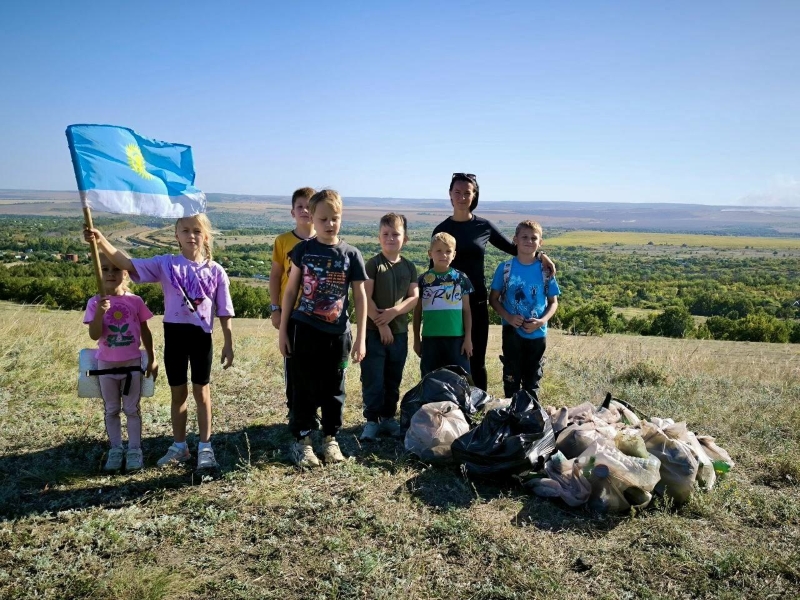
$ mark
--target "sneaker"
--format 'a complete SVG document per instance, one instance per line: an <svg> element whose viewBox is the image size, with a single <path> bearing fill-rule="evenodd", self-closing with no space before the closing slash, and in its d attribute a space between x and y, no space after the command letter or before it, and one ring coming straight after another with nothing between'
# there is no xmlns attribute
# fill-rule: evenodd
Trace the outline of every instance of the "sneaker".
<svg viewBox="0 0 800 600"><path fill-rule="evenodd" d="M394 438L400 437L401 433L401 428L399 423L393 418L388 418L381 421L379 427L380 432Z"/></svg>
<svg viewBox="0 0 800 600"><path fill-rule="evenodd" d="M208 469L214 469L218 468L218 464L216 460L215 461L215 456L212 448L211 447L202 450L198 450L197 470Z"/></svg>
<svg viewBox="0 0 800 600"><path fill-rule="evenodd" d="M380 424L374 421L367 421L367 422L359 439L362 441L375 441L379 432Z"/></svg>
<svg viewBox="0 0 800 600"><path fill-rule="evenodd" d="M341 452L338 442L333 436L328 436L324 438L323 447L323 456L326 463L331 464L345 461L345 458Z"/></svg>
<svg viewBox="0 0 800 600"><path fill-rule="evenodd" d="M184 449L180 449L174 444L169 447L169 448L164 456L157 461L157 465L160 467L187 462L191 457L188 447Z"/></svg>
<svg viewBox="0 0 800 600"><path fill-rule="evenodd" d="M126 454L126 471L131 472L141 470L143 467L143 455L141 449L129 449Z"/></svg>
<svg viewBox="0 0 800 600"><path fill-rule="evenodd" d="M321 464L314 452L310 436L306 437L293 443L290 449L290 456L295 465L301 468L319 467Z"/></svg>
<svg viewBox="0 0 800 600"><path fill-rule="evenodd" d="M122 447L114 447L109 450L107 457L107 460L104 466L104 471L111 472L121 470L124 455L124 451Z"/></svg>

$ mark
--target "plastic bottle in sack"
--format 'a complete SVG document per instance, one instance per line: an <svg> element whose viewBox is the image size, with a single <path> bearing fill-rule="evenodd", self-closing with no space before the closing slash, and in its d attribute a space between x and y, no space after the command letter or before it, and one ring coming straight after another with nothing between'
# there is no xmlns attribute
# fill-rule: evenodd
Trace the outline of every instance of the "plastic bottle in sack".
<svg viewBox="0 0 800 600"><path fill-rule="evenodd" d="M580 456L579 463L585 465L584 472L586 476L588 466L592 489L593 509L609 512L627 512L631 507L642 508L648 505L652 497L652 492L659 480L660 464L658 459L650 455L646 458L628 457L606 441L596 441Z"/></svg>

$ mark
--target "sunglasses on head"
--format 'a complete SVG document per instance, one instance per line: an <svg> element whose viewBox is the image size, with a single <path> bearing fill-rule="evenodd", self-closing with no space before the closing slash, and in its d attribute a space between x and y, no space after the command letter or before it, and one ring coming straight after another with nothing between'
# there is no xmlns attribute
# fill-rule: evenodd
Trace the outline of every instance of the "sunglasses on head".
<svg viewBox="0 0 800 600"><path fill-rule="evenodd" d="M475 174L467 173L453 173L452 178L453 179L459 178L466 179L476 182L477 181L476 176Z"/></svg>

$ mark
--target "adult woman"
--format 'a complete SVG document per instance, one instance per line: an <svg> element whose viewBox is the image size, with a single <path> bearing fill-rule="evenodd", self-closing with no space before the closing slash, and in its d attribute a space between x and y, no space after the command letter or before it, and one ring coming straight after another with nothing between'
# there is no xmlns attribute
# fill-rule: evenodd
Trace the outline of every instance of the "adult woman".
<svg viewBox="0 0 800 600"><path fill-rule="evenodd" d="M508 254L516 255L516 246L488 220L474 215L479 199L479 186L475 175L467 173L454 173L451 180L449 191L453 214L437 226L432 233L447 232L456 239L456 256L452 263L453 267L467 275L475 290L469 297L472 320L472 334L473 354L470 359L471 374L475 385L483 390L487 389L487 375L485 361L489 327L488 298L484 269L486 245L490 243L495 247ZM552 269L552 263L546 258L545 264Z"/></svg>

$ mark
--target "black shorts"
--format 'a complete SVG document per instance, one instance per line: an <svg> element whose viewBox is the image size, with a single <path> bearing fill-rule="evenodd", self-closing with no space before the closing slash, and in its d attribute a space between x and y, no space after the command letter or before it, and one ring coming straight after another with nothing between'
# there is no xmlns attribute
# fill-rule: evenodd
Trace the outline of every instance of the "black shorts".
<svg viewBox="0 0 800 600"><path fill-rule="evenodd" d="M164 322L164 364L169 385L173 387L187 384L187 369L191 364L191 380L193 384L204 385L209 384L213 355L212 336L199 326L186 323L172 323Z"/></svg>

